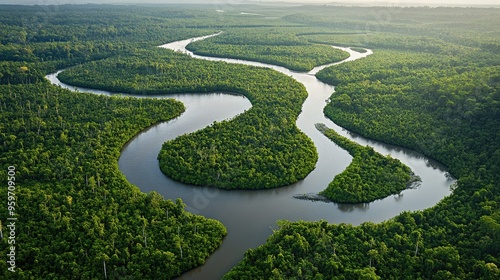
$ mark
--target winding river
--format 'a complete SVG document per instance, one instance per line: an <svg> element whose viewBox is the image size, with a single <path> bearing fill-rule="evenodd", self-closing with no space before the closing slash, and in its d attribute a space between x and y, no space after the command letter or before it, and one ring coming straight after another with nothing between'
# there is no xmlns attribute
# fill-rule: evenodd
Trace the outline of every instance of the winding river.
<svg viewBox="0 0 500 280"><path fill-rule="evenodd" d="M454 180L449 178L445 167L421 154L405 149L370 140L350 132L336 125L323 115L323 108L335 88L316 79L314 75L321 69L333 64L318 67L307 73L294 72L282 67L249 61L197 56L186 50L186 46L192 41L205 39L218 34L185 40L167 44L161 47L183 52L196 58L244 64L270 68L293 77L305 85L309 95L304 104L297 122L298 127L313 140L318 151L319 157L316 167L304 180L289 186L269 190L249 191L229 191L203 187L195 187L174 181L163 174L158 167L157 156L163 143L180 135L198 130L216 121L230 118L250 108L251 104L245 97L218 93L169 95L168 98L176 98L185 104L186 112L172 121L158 124L145 130L132 139L123 149L119 162L120 169L130 182L138 186L143 192L156 191L168 199L182 198L189 211L219 220L228 228L228 234L220 248L208 258L204 265L183 274L179 279L218 279L241 260L245 251L263 244L276 227L276 221L281 219L314 221L325 220L331 223L350 223L356 225L366 221L379 222L389 219L404 211L420 210L431 207L451 193L451 186ZM422 180L421 185L416 188L403 191L400 195L392 196L371 203L351 205L293 199L293 195L305 193L316 193L324 189L335 175L343 171L349 164L352 159L350 155L320 133L315 127L315 123L323 123L341 134L363 145L369 145L382 154L389 154L410 167ZM63 84L56 78L59 72L46 77L53 83L74 90L99 94L112 94L105 91L80 88ZM373 52L359 53L347 48L339 48L350 53L350 57L340 63L362 58Z"/></svg>

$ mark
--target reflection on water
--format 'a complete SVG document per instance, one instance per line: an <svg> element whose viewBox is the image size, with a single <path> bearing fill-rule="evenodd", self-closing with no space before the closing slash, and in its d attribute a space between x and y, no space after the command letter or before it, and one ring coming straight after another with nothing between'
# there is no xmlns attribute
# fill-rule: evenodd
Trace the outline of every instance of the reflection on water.
<svg viewBox="0 0 500 280"><path fill-rule="evenodd" d="M368 203L360 203L358 204L336 204L338 205L338 209L343 212L347 212L360 211L365 212L370 209L370 204Z"/></svg>

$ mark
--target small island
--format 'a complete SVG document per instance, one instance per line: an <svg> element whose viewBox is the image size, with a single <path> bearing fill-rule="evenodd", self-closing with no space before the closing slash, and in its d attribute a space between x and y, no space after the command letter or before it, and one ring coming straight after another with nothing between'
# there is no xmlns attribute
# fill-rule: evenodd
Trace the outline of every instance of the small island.
<svg viewBox="0 0 500 280"><path fill-rule="evenodd" d="M416 176L409 167L400 162L400 161L389 156L384 156L376 152L369 146L364 147L340 135L332 129L330 129L323 124L316 124L316 128L326 136L338 145L349 152L353 157L351 164L341 173L337 175L325 190L318 194L332 201L342 203L365 203L370 202L387 197L387 196L397 194L406 189L413 187L420 181L420 177Z"/></svg>

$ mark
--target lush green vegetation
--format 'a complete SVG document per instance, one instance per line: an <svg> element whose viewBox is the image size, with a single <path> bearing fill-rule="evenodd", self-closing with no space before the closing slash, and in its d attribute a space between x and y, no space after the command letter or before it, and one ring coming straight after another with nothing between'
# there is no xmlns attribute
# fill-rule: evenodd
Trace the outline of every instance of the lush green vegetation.
<svg viewBox="0 0 500 280"><path fill-rule="evenodd" d="M147 46L157 45L170 41L178 40L191 36L200 36L216 30L207 26L207 12L194 9L189 10L172 7L160 10L146 7L137 7L132 14L130 7L122 6L100 5L64 6L45 7L37 6L2 6L0 24L0 83L8 83L12 84L36 82L43 79L43 74L83 62L105 58L130 49ZM195 26L202 23L202 28L188 27L187 22ZM29 69L24 71L19 68L26 65ZM209 23L215 21L213 17ZM203 16L200 20L196 18Z"/></svg>
<svg viewBox="0 0 500 280"><path fill-rule="evenodd" d="M486 56L479 52L472 52L465 47L465 54L459 57L451 57L447 55L391 51L380 51L362 61L356 61L351 64L339 66L336 71L326 70L317 74L321 79L339 84L330 104L325 109L325 113L341 125L371 137L411 148L424 153L442 162L449 167L452 174L461 177L480 166L488 164L498 147L498 120L500 115L498 85L500 67L496 65L500 58ZM351 74L356 71L357 75Z"/></svg>
<svg viewBox="0 0 500 280"><path fill-rule="evenodd" d="M366 223L356 227L345 225L329 225L325 223L283 222L280 229L262 246L246 253L243 261L226 275L227 279L255 278L284 279L304 278L329 279L496 279L500 277L500 248L497 241L500 235L500 164L500 116L498 31L499 9L395 8L305 8L287 19L293 22L335 28L350 28L359 35L322 32L302 35L313 41L374 48L375 53L367 58L322 71L317 75L320 79L338 86L325 113L340 125L369 137L412 148L443 162L458 179L458 186L450 197L446 198L433 208L413 213L404 213L381 224Z"/></svg>
<svg viewBox="0 0 500 280"><path fill-rule="evenodd" d="M262 28L258 29L234 29L223 34L209 39L192 43L187 48L197 54L212 56L236 58L262 62L283 66L289 69L297 71L308 71L316 66L340 61L349 57L348 53L325 45L311 44L307 40L295 35L293 29L275 28Z"/></svg>
<svg viewBox="0 0 500 280"><path fill-rule="evenodd" d="M341 173L335 176L334 180L320 194L335 202L344 203L365 203L386 197L392 194L397 194L411 186L418 179L413 174L410 168L400 162L400 161L389 156L384 156L374 151L374 149L368 146L364 147L340 135L332 129L330 129L323 124L317 124L317 129L341 147L349 152L353 157L351 164Z"/></svg>
<svg viewBox="0 0 500 280"><path fill-rule="evenodd" d="M296 127L295 122L307 93L302 85L291 78L271 70L246 66L199 60L167 50L154 48L90 63L67 70L59 76L62 80L71 84L123 92L150 94L155 93L195 92L225 91L241 93L248 97L253 105L251 109L230 121L215 123L208 128L165 143L159 156L160 166L163 172L174 179L192 184L213 186L231 189L248 189L269 188L291 184L305 177L314 167L318 155L311 140Z"/></svg>
<svg viewBox="0 0 500 280"><path fill-rule="evenodd" d="M325 222L296 222L280 221L280 229L274 233L263 246L247 251L244 260L222 279L465 279L499 279L500 269L493 263L480 260L468 267L463 264L464 255L455 247L449 244L434 244L432 235L417 225L426 218L421 212L415 214L403 213L393 220L379 224L365 223L359 226L354 226L346 224L332 225ZM493 223L498 228L498 217ZM440 235L447 235L444 231ZM481 234L476 232L475 237Z"/></svg>
<svg viewBox="0 0 500 280"><path fill-rule="evenodd" d="M179 161L183 156L202 170L200 178L220 187L257 185L264 186L268 180L277 186L304 176L314 166L287 160L303 157L313 160L312 143L293 125L305 95L303 88L287 77L263 69L199 62L153 47L168 41L223 31L241 38L241 31L228 32L234 28L249 27L265 41L321 43L374 48L375 54L364 59L320 72L318 78L338 86L325 113L337 123L369 137L415 149L444 163L459 182L452 194L430 210L402 214L381 224L366 223L359 226L284 221L266 244L246 253L243 261L225 276L229 279L357 278L406 279L500 279L500 147L500 72L499 13L498 9L306 7L296 8L244 7L250 11L277 17L273 19L216 13L212 7L140 7L83 5L39 7L2 6L0 10L0 155L1 177L6 177L8 165L16 165L18 213L23 222L16 224L17 274L9 274L6 262L0 262L1 278L38 279L102 278L104 262L109 278L170 278L201 263L220 243L226 231L220 223L184 212L182 202L165 201L156 194L142 194L121 175L116 164L120 149L126 140L142 129L156 122L174 117L182 111L182 106L173 101L121 99L71 93L49 85L42 77L50 71L83 63L88 67L117 68L105 74L116 77L114 87L138 93L160 92L167 84L154 76L170 81L166 90L226 90L246 94L254 107L231 122L217 123L207 129L168 143L162 156L179 160L171 165L184 172L193 167ZM176 85L169 69L186 70L185 75L193 78L195 65L201 76L196 82L182 81ZM225 160L245 152L250 162L235 169ZM3 222L3 238L0 242L0 251L5 257L9 249ZM275 38L265 38L270 27L276 28ZM7 190L1 187L0 196L7 202ZM262 173L246 168L260 165ZM148 57L164 59L154 65ZM289 170L291 165L304 167L300 170ZM208 149L195 146L201 140ZM105 84L96 77L92 84ZM224 183L215 179L228 175ZM1 211L0 220L5 221L6 213ZM290 172L278 177L280 170ZM129 71L139 78L126 75Z"/></svg>
<svg viewBox="0 0 500 280"><path fill-rule="evenodd" d="M16 274L9 272L5 261L1 263L0 269L3 279L24 279L103 278L103 264L106 263L108 277L116 279L126 276L137 278L152 277L172 277L201 264L221 243L226 230L220 222L191 214L185 211L182 201L166 201L156 193L144 194L129 183L119 171L117 163L121 148L126 142L143 128L162 120L173 118L183 111L182 104L169 100L154 100L108 97L71 93L42 81L27 85L0 85L0 102L2 109L2 125L0 155L1 176L6 178L7 166L14 166L17 171L15 178L18 185L16 192L17 206L15 211L20 220L16 225ZM4 256L10 246L5 237L0 244ZM7 188L1 188L0 195L7 201ZM0 216L4 222L7 217L7 211L1 211Z"/></svg>

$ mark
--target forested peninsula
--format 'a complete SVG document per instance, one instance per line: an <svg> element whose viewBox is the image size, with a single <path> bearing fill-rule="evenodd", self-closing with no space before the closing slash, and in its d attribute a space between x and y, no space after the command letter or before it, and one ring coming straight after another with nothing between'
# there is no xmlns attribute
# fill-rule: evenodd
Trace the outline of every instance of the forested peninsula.
<svg viewBox="0 0 500 280"><path fill-rule="evenodd" d="M188 50L201 55L242 59L253 61L257 61L285 67L291 70L303 72L309 71L316 66L337 62L349 57L348 53L331 47L325 44L315 44L295 34L292 28L286 28L233 29L222 36L213 37L203 41L194 42L188 45Z"/></svg>
<svg viewBox="0 0 500 280"><path fill-rule="evenodd" d="M375 152L373 148L366 146L364 147L340 135L332 129L330 129L323 124L317 124L316 126L324 135L349 152L353 157L351 164L341 173L337 175L324 191L319 194L335 202L344 203L366 203L392 195L399 194L404 190L414 185L419 179L413 173L409 167L403 164L398 160Z"/></svg>

